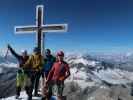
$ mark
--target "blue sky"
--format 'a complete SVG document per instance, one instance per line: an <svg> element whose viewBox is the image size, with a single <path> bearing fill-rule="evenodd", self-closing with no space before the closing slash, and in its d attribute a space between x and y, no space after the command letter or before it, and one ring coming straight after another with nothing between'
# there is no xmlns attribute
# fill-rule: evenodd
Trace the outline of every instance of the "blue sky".
<svg viewBox="0 0 133 100"><path fill-rule="evenodd" d="M62 49L66 51L78 51L83 52L81 51L100 52L128 52L133 50L133 1L131 0L1 0L0 3L0 41L1 39L0 45L0 49L1 49L5 48L7 43L9 43L18 51L25 48L29 50L31 52L33 47L35 46L35 34L15 35L14 32L14 26L21 25L34 25L35 23L35 9L36 5L41 4L45 5L44 6L44 22L45 24L68 23L69 28L67 33L58 33L60 34L54 33L46 33L46 38L45 40L46 48L50 48L55 51Z"/></svg>

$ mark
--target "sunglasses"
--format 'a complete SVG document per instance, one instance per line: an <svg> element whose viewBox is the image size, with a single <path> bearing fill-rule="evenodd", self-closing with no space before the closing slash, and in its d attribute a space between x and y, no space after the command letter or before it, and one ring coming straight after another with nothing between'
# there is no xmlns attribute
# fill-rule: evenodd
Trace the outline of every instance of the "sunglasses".
<svg viewBox="0 0 133 100"><path fill-rule="evenodd" d="M57 56L64 57L63 55L59 55Z"/></svg>

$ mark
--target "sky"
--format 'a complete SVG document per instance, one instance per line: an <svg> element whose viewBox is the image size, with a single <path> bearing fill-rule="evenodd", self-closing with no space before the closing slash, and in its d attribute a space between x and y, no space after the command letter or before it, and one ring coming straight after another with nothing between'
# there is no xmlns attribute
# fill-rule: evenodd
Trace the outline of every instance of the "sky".
<svg viewBox="0 0 133 100"><path fill-rule="evenodd" d="M32 50L35 46L36 41L35 40L35 33L33 34L26 34L26 33L22 35L15 34L14 29L15 26L28 25L35 25L36 6L39 5L44 5L44 24L56 24L67 23L68 25L68 32L64 33L46 33L45 43L45 47L48 48L52 49L54 51L63 50L67 52L72 52L76 51L81 52L119 52L133 52L133 0L1 0L0 3L0 41L1 39L0 46L0 50L5 50L6 47L8 43L11 44L12 47L19 52L22 49L26 49L30 52L32 52Z"/></svg>

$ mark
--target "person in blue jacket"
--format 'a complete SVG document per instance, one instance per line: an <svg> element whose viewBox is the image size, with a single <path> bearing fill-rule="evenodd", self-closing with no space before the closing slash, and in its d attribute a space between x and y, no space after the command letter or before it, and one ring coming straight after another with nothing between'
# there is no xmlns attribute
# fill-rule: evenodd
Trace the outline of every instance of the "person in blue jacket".
<svg viewBox="0 0 133 100"><path fill-rule="evenodd" d="M45 80L47 80L48 75L50 71L51 70L53 65L56 60L56 56L55 58L51 53L51 50L50 49L46 49L45 52L44 62L43 69L43 77L42 75L43 79L43 85L44 87L43 88L45 88L45 89L42 90L45 90L43 92L45 98L47 96L45 94L47 93L44 92L46 90L45 84L44 85L45 82ZM50 98L52 94L52 92L50 88L50 84L47 88L48 90L48 91L47 95L48 93L47 97Z"/></svg>
<svg viewBox="0 0 133 100"><path fill-rule="evenodd" d="M43 69L44 75L47 80L47 77L53 65L56 60L56 58L51 54L51 50L50 49L46 49L45 52L44 64Z"/></svg>

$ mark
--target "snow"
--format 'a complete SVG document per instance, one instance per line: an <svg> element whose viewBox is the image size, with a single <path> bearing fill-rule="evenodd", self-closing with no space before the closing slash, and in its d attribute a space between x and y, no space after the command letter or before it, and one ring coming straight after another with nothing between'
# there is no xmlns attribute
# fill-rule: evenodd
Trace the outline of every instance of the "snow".
<svg viewBox="0 0 133 100"><path fill-rule="evenodd" d="M118 69L108 69L106 70L102 70L98 72L100 73L94 72L100 79L101 79L113 84L125 84L133 81L133 73L131 72L126 71Z"/></svg>
<svg viewBox="0 0 133 100"><path fill-rule="evenodd" d="M21 92L20 97L19 96L20 100L27 100L27 96L28 97L26 93L25 92ZM15 96L11 96L11 97L1 99L4 100L15 100ZM33 100L41 100L41 97L33 97Z"/></svg>
<svg viewBox="0 0 133 100"><path fill-rule="evenodd" d="M71 68L71 75L69 79L69 81L72 80L70 81L75 81L80 84L81 84L81 87L84 86L88 85L89 87L90 81L85 81L88 80L90 78L94 80L91 82L100 83L101 81L102 80L103 80L112 84L124 84L129 83L133 81L133 73L131 72L126 71L124 70L118 69L114 69L100 70L99 72L93 71L91 72L94 74L88 73L87 72L83 70L79 70L76 68ZM94 83L93 84L94 86Z"/></svg>
<svg viewBox="0 0 133 100"><path fill-rule="evenodd" d="M64 59L70 64L84 64L82 65L89 67L87 66L95 67L101 63L98 61L92 60L90 56L87 56L87 58L84 54L78 53L76 54L67 54L66 58ZM90 58L89 59L89 57L90 57Z"/></svg>
<svg viewBox="0 0 133 100"><path fill-rule="evenodd" d="M17 68L17 64L15 63L0 63L0 73L3 73L3 68L1 67L13 68Z"/></svg>
<svg viewBox="0 0 133 100"><path fill-rule="evenodd" d="M71 70L71 74L70 78L65 81L66 82L74 82L78 83L79 86L83 89L89 86L92 87L92 86L96 86L96 83L94 81L86 82L86 81L88 77L86 72L80 70L79 72L77 69L78 68L71 68L70 72Z"/></svg>
<svg viewBox="0 0 133 100"><path fill-rule="evenodd" d="M26 100L27 98L27 96L25 92L21 92L20 96L21 100ZM12 97L9 97L5 99L2 100L14 100L15 98L15 96L10 96Z"/></svg>
<svg viewBox="0 0 133 100"><path fill-rule="evenodd" d="M79 58L75 60L72 62L77 64L80 63L81 63L85 65L89 65L94 66L96 65L96 62L94 61L89 61L83 58Z"/></svg>
<svg viewBox="0 0 133 100"><path fill-rule="evenodd" d="M74 68L72 69L71 70L71 71L73 78L82 79L80 80L85 80L87 77L86 73L80 70L78 72L78 70Z"/></svg>
<svg viewBox="0 0 133 100"><path fill-rule="evenodd" d="M91 97L87 100L95 100L95 97Z"/></svg>
<svg viewBox="0 0 133 100"><path fill-rule="evenodd" d="M16 68L17 66L17 64L16 63L12 63L6 62L8 63L1 63L0 66L11 67L9 68L13 67Z"/></svg>
<svg viewBox="0 0 133 100"><path fill-rule="evenodd" d="M69 61L67 62L77 64L81 63L86 66L92 65L91 66L95 67L98 62L94 61L91 61L84 58L80 56L76 56L78 57L76 59L72 59Z"/></svg>

